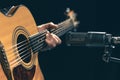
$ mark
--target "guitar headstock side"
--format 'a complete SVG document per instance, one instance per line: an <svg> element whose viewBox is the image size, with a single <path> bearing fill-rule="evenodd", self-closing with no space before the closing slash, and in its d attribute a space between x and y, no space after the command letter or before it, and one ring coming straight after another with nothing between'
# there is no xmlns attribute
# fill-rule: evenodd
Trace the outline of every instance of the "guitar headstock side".
<svg viewBox="0 0 120 80"><path fill-rule="evenodd" d="M73 22L74 27L75 27L79 26L77 25L80 24L80 21L77 20L77 14L72 10L69 9L71 8L67 8L66 13L68 14L66 14Z"/></svg>

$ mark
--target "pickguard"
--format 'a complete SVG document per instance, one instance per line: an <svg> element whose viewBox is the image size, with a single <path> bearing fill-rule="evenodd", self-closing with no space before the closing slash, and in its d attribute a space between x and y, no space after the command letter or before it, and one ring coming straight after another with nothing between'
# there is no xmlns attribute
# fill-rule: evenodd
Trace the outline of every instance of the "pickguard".
<svg viewBox="0 0 120 80"><path fill-rule="evenodd" d="M18 66L13 69L13 72L14 80L33 80L34 74L35 74L36 66L35 65L30 69L26 69L21 65Z"/></svg>

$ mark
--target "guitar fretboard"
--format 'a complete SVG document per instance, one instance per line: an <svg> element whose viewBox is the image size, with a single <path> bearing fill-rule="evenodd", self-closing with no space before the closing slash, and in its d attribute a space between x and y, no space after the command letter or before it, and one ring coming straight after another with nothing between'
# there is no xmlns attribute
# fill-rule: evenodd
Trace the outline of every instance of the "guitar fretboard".
<svg viewBox="0 0 120 80"><path fill-rule="evenodd" d="M68 19L58 24L58 28L57 29L53 29L49 31L55 34L60 37L61 36L65 34L67 32L72 29L74 25L73 24L72 20L70 19Z"/></svg>

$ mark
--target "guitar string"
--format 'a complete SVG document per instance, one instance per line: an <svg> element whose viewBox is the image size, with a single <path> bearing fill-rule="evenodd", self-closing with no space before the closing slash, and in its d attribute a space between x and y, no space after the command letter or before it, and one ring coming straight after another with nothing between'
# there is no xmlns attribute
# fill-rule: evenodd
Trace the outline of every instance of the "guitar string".
<svg viewBox="0 0 120 80"><path fill-rule="evenodd" d="M7 53L9 51L11 51L11 49L13 49L22 44L27 42L29 40L24 40L16 44L11 47L10 46L7 50L6 48ZM41 34L40 37L41 37L43 32L43 35L45 31L46 32L48 30L44 30L40 32L37 32ZM38 37L39 37L39 36L38 35Z"/></svg>
<svg viewBox="0 0 120 80"><path fill-rule="evenodd" d="M28 52L21 56L22 57L17 56L18 58L11 62L10 63L11 66L15 64L16 63L20 63L22 58L22 60L24 60L30 56L31 56L31 52L29 50ZM39 45L42 46L44 44ZM38 49L37 47L36 49Z"/></svg>
<svg viewBox="0 0 120 80"><path fill-rule="evenodd" d="M59 33L65 29L63 27L61 31L58 32L57 30L58 33L54 32L52 32L57 34ZM27 54L23 55L23 57L22 57L23 59L26 59L27 58L27 56L25 58L23 58ZM38 51L39 47L38 48L36 48ZM19 61L19 59L18 60L16 60L19 63L18 61ZM28 56L30 56L30 54ZM21 59L21 58L20 58ZM20 61L21 61L21 60Z"/></svg>
<svg viewBox="0 0 120 80"><path fill-rule="evenodd" d="M27 52L27 53L21 57L18 58L18 59L13 62L10 65L15 64L17 62L17 63L20 63L21 62L21 58L23 61L24 59L28 58L31 55L30 52ZM60 30L60 31L55 31L52 33L57 34L64 30L64 28L62 28L63 29L59 28L58 30ZM39 45L38 48L36 48L35 50L39 50L39 47L43 45ZM25 56L26 54L27 56ZM61 29L61 30L60 29ZM42 42L41 42L42 43ZM28 54L28 55L27 54ZM24 56L25 56L25 57ZM23 58L23 59L22 59Z"/></svg>
<svg viewBox="0 0 120 80"><path fill-rule="evenodd" d="M9 50L14 48L16 51L19 47L21 47L27 44L27 43L24 42L28 42L28 40L25 40L17 44L10 48L10 49L6 50L7 53L8 51L12 51L12 50ZM62 25L63 24L63 22L62 23L59 23L59 25ZM38 38L42 37L42 35L38 36ZM51 30L52 32L56 30L54 29ZM65 21L64 22L68 21L69 19ZM25 43L24 45L23 43ZM23 45L21 45L22 43ZM19 46L20 44L21 46ZM18 45L19 47L17 47ZM10 53L10 54L13 52ZM44 35L44 33L43 34ZM65 25L65 24L64 24ZM41 32L42 33L42 32Z"/></svg>
<svg viewBox="0 0 120 80"><path fill-rule="evenodd" d="M31 48L27 49L24 51L18 54L15 55L17 56L22 55L22 54L30 49ZM35 42L36 41L32 42L32 46L34 42L35 46L34 44L34 47L38 46L38 48L42 46L39 46L39 44L35 44ZM42 36L42 41L40 42L41 44L44 40L43 39L45 39L45 37L43 37ZM60 28L57 30L57 32L62 29ZM13 59L11 60L10 61L10 62L14 60ZM18 52L19 51L15 52L18 53ZM23 50L23 49L22 48L22 50Z"/></svg>
<svg viewBox="0 0 120 80"><path fill-rule="evenodd" d="M24 54L25 52L31 49L31 46L28 46L24 48L25 50L21 52L19 54L17 54L18 53L18 50L15 52L17 57L18 56ZM32 43L34 45L35 48L38 44L37 45L35 41ZM45 39L45 37L42 37L42 39L40 43L42 43L44 40L43 39ZM13 61L13 59L12 60L10 60L10 62ZM26 50L25 48L27 48ZM33 43L34 43L34 44Z"/></svg>
<svg viewBox="0 0 120 80"><path fill-rule="evenodd" d="M15 48L20 45L28 41L29 40L26 40L22 41L18 43L7 49L5 50L7 51L11 51L11 49ZM58 24L59 25L63 26L62 25L62 24L65 25L63 24L69 20L71 19L68 19ZM55 31L57 29L53 29L50 31ZM44 32L45 30L42 31L42 32L38 32L40 33Z"/></svg>
<svg viewBox="0 0 120 80"><path fill-rule="evenodd" d="M21 59L21 57L18 57L13 63L12 61L12 65L10 62L11 67L15 67L13 66L21 63L19 62L21 62L32 55L30 53L32 52L27 52L26 55L28 55L24 57L23 55ZM42 46L42 45L41 44L41 46ZM37 48L36 47L36 49L37 49Z"/></svg>
<svg viewBox="0 0 120 80"><path fill-rule="evenodd" d="M23 54L24 52L30 49L27 49L26 50L20 53L21 53L16 55L16 56L19 56L20 54ZM10 60L11 64L13 64L15 61L13 61L14 59ZM37 44L34 45L36 48L38 47L39 48L40 46L37 46ZM44 41L42 40L40 43L42 43ZM23 58L24 57L24 55L20 57ZM42 38L45 38L45 37L42 37ZM18 60L16 60L17 62L20 58ZM27 53L26 53L25 56ZM33 44L33 43L32 43ZM36 46L37 46L37 47Z"/></svg>
<svg viewBox="0 0 120 80"><path fill-rule="evenodd" d="M18 48L21 48L19 51L23 50L24 48L27 48L27 46L24 45L29 44L27 43L28 41L27 41L25 39L26 43L24 44L22 43L23 45L20 44L19 45L17 45L14 49L14 51L17 51ZM40 37L44 36L44 33L42 33L43 34L33 39L31 41L35 42L36 40L39 39ZM12 55L8 55L8 57L10 57L15 54L12 54L13 52L10 52L10 51L5 51ZM22 46L25 46L25 47L21 48ZM14 52L14 53L17 53L17 52ZM17 47L17 46L19 46L19 47ZM46 33L46 32L45 33ZM20 46L19 45L20 45ZM12 50L11 51L12 51Z"/></svg>
<svg viewBox="0 0 120 80"><path fill-rule="evenodd" d="M15 47L13 48L15 52L18 48L19 48L26 45L28 41L29 40L25 40L21 42L13 46ZM34 41L39 38L43 36L45 36L43 35L47 32L43 31L45 32L43 33L39 36L31 40L32 41ZM12 49L11 47L11 51L9 47L9 51L7 48L6 52L8 52L8 54L13 53L12 52L11 53ZM23 48L25 48L24 46ZM23 45L22 46L22 44L23 44ZM17 47L18 46L20 47ZM12 55L13 54L11 54L11 55Z"/></svg>
<svg viewBox="0 0 120 80"><path fill-rule="evenodd" d="M23 55L24 56L27 54ZM16 60L17 61L20 59ZM54 31L53 33L55 33ZM59 31L59 28L58 29ZM63 29L63 28L62 27L62 29ZM58 31L57 30L57 32L58 32ZM39 48L39 47L38 46L38 48ZM14 60L14 62L15 62L15 61Z"/></svg>
<svg viewBox="0 0 120 80"><path fill-rule="evenodd" d="M29 48L30 46L29 47L28 46L27 47L24 47L23 51L21 52L17 50L17 51L16 50L13 56L15 55L15 56L18 56L23 54L29 50L31 49ZM12 62L14 60L14 58L9 58L9 61ZM8 57L12 57L12 56L8 56ZM33 43L35 43L35 41ZM17 54L18 52L19 54ZM26 48L26 49L25 48ZM20 53L19 52L20 52Z"/></svg>
<svg viewBox="0 0 120 80"><path fill-rule="evenodd" d="M12 66L16 64L19 64L22 60L25 60L27 58L32 55L30 54L31 52L27 52L26 54L18 58L15 60L14 61L10 62L10 65ZM35 50L37 51L39 49L39 47L43 46L43 44L40 45L38 46L34 49ZM26 57L25 55L27 55ZM42 43L44 40L41 43ZM24 57L25 56L25 57ZM21 60L22 59L22 60Z"/></svg>
<svg viewBox="0 0 120 80"><path fill-rule="evenodd" d="M11 67L14 67L15 64L20 64L20 62L21 62L27 58L31 56L30 52L27 52L26 55L28 56L23 56L18 58L18 59L11 63L10 62ZM33 49L37 51L38 49L39 51L39 48L35 48L37 49Z"/></svg>

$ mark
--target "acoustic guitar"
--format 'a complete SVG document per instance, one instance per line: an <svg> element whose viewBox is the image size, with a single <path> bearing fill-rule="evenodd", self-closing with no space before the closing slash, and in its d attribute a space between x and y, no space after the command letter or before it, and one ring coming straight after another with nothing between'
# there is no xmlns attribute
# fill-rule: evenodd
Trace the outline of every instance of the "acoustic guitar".
<svg viewBox="0 0 120 80"><path fill-rule="evenodd" d="M18 5L20 6L13 6L8 10L6 11L4 8L3 12L1 9L0 16L0 80L44 80L44 78L39 65L38 58L38 51L42 50L46 45L45 40L45 35L47 32L47 30L44 30L39 32L36 25L35 21L31 13L27 7L23 5ZM72 11L71 10L68 14L69 18L62 22L58 24L58 28L55 29L51 29L50 32L56 34L57 36L61 36L73 28L78 22L74 19L76 19L75 13Z"/></svg>

